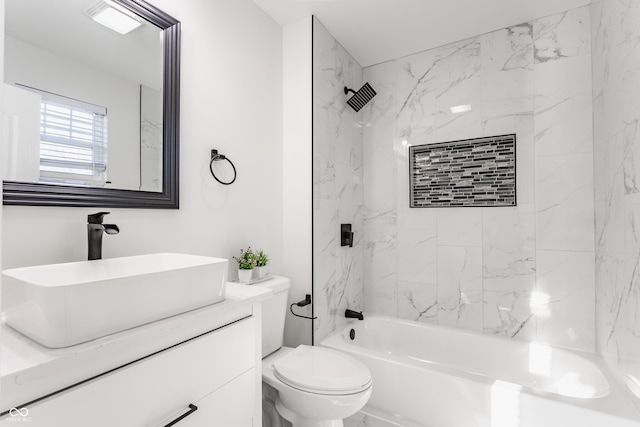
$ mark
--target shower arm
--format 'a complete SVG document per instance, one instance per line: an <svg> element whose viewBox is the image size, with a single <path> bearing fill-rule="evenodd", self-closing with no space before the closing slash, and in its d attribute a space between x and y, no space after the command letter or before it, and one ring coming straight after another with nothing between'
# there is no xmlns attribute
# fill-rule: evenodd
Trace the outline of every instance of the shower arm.
<svg viewBox="0 0 640 427"><path fill-rule="evenodd" d="M356 94L356 91L345 86L344 89L344 94L346 95L350 92L354 94Z"/></svg>

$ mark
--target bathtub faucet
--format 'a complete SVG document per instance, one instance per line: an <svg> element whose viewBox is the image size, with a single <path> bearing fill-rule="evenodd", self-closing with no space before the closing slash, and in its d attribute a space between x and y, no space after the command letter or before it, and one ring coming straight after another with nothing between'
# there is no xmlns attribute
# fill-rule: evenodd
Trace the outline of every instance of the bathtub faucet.
<svg viewBox="0 0 640 427"><path fill-rule="evenodd" d="M345 317L348 318L356 318L360 320L364 320L363 315L361 312L353 311L355 310L346 309L345 313Z"/></svg>

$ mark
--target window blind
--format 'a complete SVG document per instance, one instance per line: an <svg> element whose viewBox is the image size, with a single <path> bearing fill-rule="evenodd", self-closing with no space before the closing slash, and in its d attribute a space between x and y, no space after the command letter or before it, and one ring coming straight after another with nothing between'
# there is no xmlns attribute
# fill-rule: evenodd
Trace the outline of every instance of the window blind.
<svg viewBox="0 0 640 427"><path fill-rule="evenodd" d="M106 181L107 157L107 122L106 109L70 99L48 94L41 100L41 111L40 172L42 181L100 186L104 185Z"/></svg>

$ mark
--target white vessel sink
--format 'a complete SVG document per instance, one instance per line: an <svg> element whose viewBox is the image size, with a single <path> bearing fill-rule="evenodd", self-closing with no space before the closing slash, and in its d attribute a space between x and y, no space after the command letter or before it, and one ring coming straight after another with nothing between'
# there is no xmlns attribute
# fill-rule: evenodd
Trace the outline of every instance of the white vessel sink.
<svg viewBox="0 0 640 427"><path fill-rule="evenodd" d="M7 324L42 345L52 348L67 347L225 300L228 260L217 258L169 253L156 254L10 269L3 271L2 302Z"/></svg>

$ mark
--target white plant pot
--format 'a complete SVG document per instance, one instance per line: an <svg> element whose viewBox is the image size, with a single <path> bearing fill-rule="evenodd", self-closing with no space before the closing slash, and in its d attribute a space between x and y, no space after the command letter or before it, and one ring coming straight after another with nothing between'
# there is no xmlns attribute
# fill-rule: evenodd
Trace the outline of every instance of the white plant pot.
<svg viewBox="0 0 640 427"><path fill-rule="evenodd" d="M254 268L255 274L255 278L257 279L261 279L267 276L268 274L268 266L264 266L260 267L256 267Z"/></svg>
<svg viewBox="0 0 640 427"><path fill-rule="evenodd" d="M253 276L253 269L247 270L249 269L238 269L238 278L239 282L243 283L247 283L251 281Z"/></svg>

